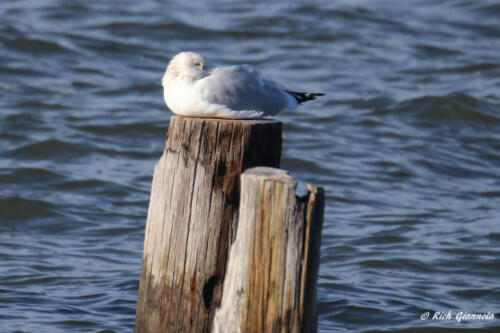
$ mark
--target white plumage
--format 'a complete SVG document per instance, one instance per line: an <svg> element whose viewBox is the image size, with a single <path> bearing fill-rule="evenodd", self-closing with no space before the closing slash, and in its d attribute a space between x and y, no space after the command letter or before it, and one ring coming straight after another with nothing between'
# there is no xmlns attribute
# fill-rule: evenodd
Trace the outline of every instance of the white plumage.
<svg viewBox="0 0 500 333"><path fill-rule="evenodd" d="M324 94L289 92L275 82L262 77L261 73L248 65L221 67L214 67L207 63L203 57L198 54L190 52L181 52L172 58L162 79L163 92L165 103L172 112L184 116L226 118L256 118L278 114L285 109L294 109L300 103Z"/></svg>

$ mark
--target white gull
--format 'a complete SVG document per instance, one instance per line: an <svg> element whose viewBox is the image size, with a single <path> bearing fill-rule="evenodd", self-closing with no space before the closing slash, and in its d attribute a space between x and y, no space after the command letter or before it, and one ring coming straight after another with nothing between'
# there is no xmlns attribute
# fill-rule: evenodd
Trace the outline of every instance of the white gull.
<svg viewBox="0 0 500 333"><path fill-rule="evenodd" d="M241 119L248 118L256 118L275 115L286 109L293 109L303 102L314 99L325 94L319 93L308 93L291 91L284 88L274 81L263 78L260 72L248 65L220 67L213 67L201 55L190 52L181 52L172 58L162 79L164 100L168 108L174 113L185 116Z"/></svg>

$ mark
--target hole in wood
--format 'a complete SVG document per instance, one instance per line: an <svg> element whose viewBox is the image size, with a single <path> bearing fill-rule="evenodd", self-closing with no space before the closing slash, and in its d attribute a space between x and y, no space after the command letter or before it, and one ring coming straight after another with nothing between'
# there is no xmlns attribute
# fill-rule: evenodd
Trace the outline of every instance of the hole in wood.
<svg viewBox="0 0 500 333"><path fill-rule="evenodd" d="M209 309L212 301L213 297L214 290L218 282L218 276L216 275L212 275L206 282L203 288L202 292L204 305L207 310Z"/></svg>

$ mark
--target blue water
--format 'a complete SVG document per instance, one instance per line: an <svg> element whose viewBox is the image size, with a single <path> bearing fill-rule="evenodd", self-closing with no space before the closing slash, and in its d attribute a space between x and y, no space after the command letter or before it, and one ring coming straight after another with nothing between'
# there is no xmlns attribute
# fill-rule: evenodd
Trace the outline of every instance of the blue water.
<svg viewBox="0 0 500 333"><path fill-rule="evenodd" d="M160 80L170 58L181 50L199 51L213 63L225 65L247 63L259 68L265 75L294 89L324 92L326 96L277 117L284 125L282 167L300 182L324 186L327 196L318 295L320 332L398 331L412 329L460 328L498 332L500 314L500 1L305 1L270 3L255 1L175 4L161 1L79 1L19 0L0 2L0 332L129 332L133 330L145 224L153 166L161 154L170 115L163 103ZM455 315L462 312L495 314L495 319L458 322ZM420 320L424 312L453 312L451 320Z"/></svg>

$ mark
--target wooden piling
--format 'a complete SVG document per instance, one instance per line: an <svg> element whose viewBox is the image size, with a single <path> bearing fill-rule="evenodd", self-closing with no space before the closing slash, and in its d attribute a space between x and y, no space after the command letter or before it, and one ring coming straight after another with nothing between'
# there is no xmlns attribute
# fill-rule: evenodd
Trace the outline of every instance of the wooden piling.
<svg viewBox="0 0 500 333"><path fill-rule="evenodd" d="M238 227L235 241L231 248L224 286L221 306L217 311L214 319L212 332L315 332L317 323L316 304L315 300L324 205L324 194L322 188L308 185L308 194L301 198L295 196L296 183L285 171L271 168L253 168L242 174L241 181L241 196Z"/></svg>
<svg viewBox="0 0 500 333"><path fill-rule="evenodd" d="M209 332L216 307L220 302L223 281L226 269L227 255L238 217L239 195L239 176L246 169L256 166L266 166L279 167L281 148L281 123L273 120L238 120L204 119L172 116L163 155L155 166L145 236L142 268L136 318L135 332Z"/></svg>

